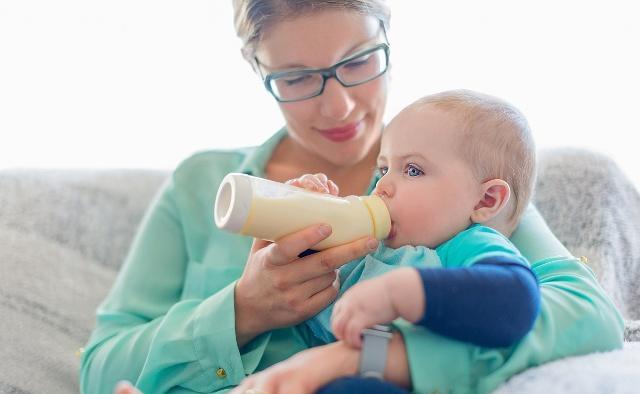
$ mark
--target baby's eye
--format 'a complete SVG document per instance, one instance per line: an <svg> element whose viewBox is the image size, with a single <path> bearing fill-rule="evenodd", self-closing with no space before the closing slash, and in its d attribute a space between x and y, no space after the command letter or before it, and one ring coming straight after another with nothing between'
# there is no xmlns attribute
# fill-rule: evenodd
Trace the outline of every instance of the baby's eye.
<svg viewBox="0 0 640 394"><path fill-rule="evenodd" d="M406 167L406 169L405 171L407 175L411 177L415 177L419 176L424 175L424 172L416 166L412 164L410 164Z"/></svg>
<svg viewBox="0 0 640 394"><path fill-rule="evenodd" d="M388 167L379 167L378 170L378 174L379 172L380 176L384 176L388 171Z"/></svg>

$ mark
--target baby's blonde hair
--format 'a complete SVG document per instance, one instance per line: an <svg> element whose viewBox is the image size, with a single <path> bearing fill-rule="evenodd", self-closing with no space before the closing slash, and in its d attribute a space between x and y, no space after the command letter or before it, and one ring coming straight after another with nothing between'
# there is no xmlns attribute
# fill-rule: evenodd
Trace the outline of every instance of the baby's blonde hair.
<svg viewBox="0 0 640 394"><path fill-rule="evenodd" d="M511 231L515 228L532 195L536 174L536 156L535 145L530 127L524 115L510 103L492 96L468 90L451 90L427 96L412 104L417 106L432 105L436 108L459 115L462 121L458 147L460 158L468 162L478 180L482 182L498 178L508 183L511 189L511 202L507 205L511 211L507 218L507 225Z"/></svg>

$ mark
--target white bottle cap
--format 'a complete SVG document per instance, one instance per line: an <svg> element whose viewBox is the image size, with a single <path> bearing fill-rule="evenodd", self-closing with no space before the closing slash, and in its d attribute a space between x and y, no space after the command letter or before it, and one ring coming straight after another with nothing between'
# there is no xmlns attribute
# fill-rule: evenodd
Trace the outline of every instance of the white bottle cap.
<svg viewBox="0 0 640 394"><path fill-rule="evenodd" d="M214 219L217 227L230 232L239 233L242 229L248 218L251 206L253 191L250 176L238 173L229 173L222 181L218 190L214 206Z"/></svg>

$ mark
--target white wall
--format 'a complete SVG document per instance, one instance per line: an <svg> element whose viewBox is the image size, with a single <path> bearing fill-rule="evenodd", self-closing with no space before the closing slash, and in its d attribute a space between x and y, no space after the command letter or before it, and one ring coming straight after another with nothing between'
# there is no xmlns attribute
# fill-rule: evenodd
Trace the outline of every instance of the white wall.
<svg viewBox="0 0 640 394"><path fill-rule="evenodd" d="M107 1L85 0L0 0L0 167L138 167L171 168L195 150L260 143L283 123L274 103L239 55L239 41L233 32L230 0L153 1L149 0ZM392 33L393 86L387 115L391 116L413 99L431 92L460 87L474 89L504 97L523 110L531 122L539 146L580 146L608 153L640 184L640 156L634 142L640 131L636 117L640 87L639 22L631 1L526 1L500 0L420 1L392 0Z"/></svg>

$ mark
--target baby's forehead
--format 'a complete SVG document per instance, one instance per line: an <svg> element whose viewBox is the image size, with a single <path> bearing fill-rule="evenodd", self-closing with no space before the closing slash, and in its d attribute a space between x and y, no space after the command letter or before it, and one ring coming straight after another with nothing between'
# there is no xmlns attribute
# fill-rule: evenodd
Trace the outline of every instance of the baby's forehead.
<svg viewBox="0 0 640 394"><path fill-rule="evenodd" d="M445 117L452 121L462 123L468 114L469 110L466 106L460 104L432 102L426 101L418 101L413 103L406 108L407 116L425 119L432 117Z"/></svg>
<svg viewBox="0 0 640 394"><path fill-rule="evenodd" d="M381 141L380 155L388 159L406 156L410 154L419 154L425 157L451 157L459 155L459 147L463 142L462 133L457 130L450 130L447 128L439 128L437 124L428 126L420 125L416 125L415 122L399 122L394 124L383 133Z"/></svg>
<svg viewBox="0 0 640 394"><path fill-rule="evenodd" d="M430 142L431 139L445 139L448 141L461 141L464 136L464 131L466 127L465 118L465 114L461 111L450 111L429 103L424 104L420 103L414 103L404 109L391 121L383 135L382 141L397 139L406 139L410 138L417 143L421 141Z"/></svg>

